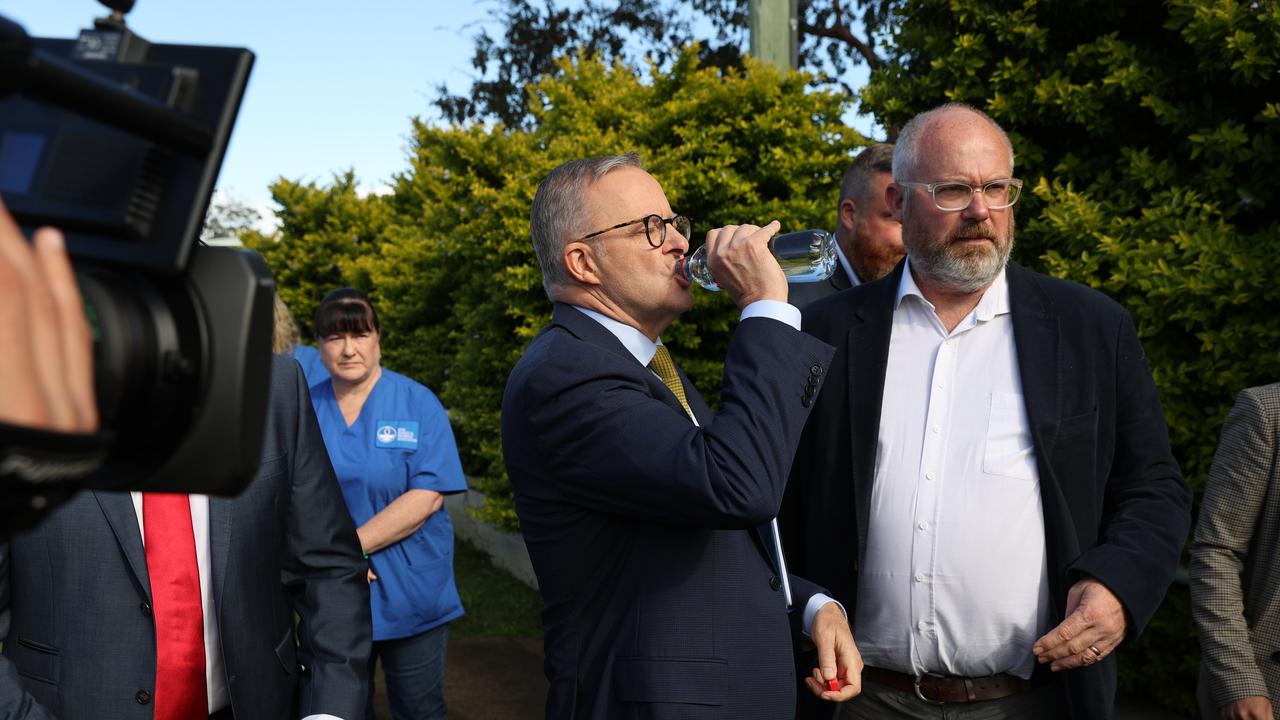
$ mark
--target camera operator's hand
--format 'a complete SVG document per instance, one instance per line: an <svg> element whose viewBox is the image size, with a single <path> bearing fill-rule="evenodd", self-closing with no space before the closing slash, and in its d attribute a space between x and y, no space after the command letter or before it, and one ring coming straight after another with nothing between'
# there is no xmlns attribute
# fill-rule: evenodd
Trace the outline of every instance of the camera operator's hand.
<svg viewBox="0 0 1280 720"><path fill-rule="evenodd" d="M33 244L28 244L13 218L0 202L0 332L5 348L0 354L0 423L64 433L94 433L99 428L93 384L92 341L81 297L60 232L46 227L36 232Z"/></svg>

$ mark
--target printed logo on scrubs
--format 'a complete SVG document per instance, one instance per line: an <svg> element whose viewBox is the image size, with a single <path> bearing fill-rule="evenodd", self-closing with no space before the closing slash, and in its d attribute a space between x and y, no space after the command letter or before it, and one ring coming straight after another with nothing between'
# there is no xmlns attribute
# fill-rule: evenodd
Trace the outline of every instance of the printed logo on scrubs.
<svg viewBox="0 0 1280 720"><path fill-rule="evenodd" d="M418 439L419 423L415 421L403 420L377 420L376 427L375 446L379 448L394 448L416 450L418 446Z"/></svg>

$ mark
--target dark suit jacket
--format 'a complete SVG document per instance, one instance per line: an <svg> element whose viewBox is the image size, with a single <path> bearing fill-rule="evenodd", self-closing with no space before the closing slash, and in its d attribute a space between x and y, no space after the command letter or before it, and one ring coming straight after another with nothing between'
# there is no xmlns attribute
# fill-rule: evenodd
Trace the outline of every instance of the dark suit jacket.
<svg viewBox="0 0 1280 720"><path fill-rule="evenodd" d="M837 262L832 275L824 281L808 283L795 283L789 285L788 302L793 305L803 310L807 305L854 286L851 279L840 262Z"/></svg>
<svg viewBox="0 0 1280 720"><path fill-rule="evenodd" d="M1068 588L1085 575L1097 578L1116 594L1128 611L1130 637L1137 635L1152 616L1172 579L1190 521L1191 494L1171 453L1160 402L1131 319L1118 304L1092 289L1031 272L1011 263L1007 271L1015 345L1039 476L1048 554L1051 618L1063 619ZM782 519L785 545L793 570L831 588L853 617L857 593L857 568L864 557L882 401L892 402L892 389L884 386L894 302L904 265L889 275L808 307L804 329L838 347L828 384L818 400L798 451ZM1094 666L1064 673L1067 702L1074 717L1092 720L1111 717L1116 680L1114 653ZM851 567L829 562L836 548L858 549Z"/></svg>
<svg viewBox="0 0 1280 720"><path fill-rule="evenodd" d="M508 378L502 416L504 452L523 532L544 599L546 670L550 683L547 718L705 718L778 720L791 714L795 693L788 616L773 568L756 529L777 513L796 441L833 349L779 322L758 317L739 324L726 361L721 412L714 416L686 378L688 400L702 427L693 425L670 391L604 327L572 307L557 304L550 324L531 344ZM797 615L816 588L799 578L792 578Z"/></svg>
<svg viewBox="0 0 1280 720"><path fill-rule="evenodd" d="M366 568L352 522L328 460L300 370L293 359L274 357L271 396L261 467L249 486L237 498L209 498L212 581L232 708L238 720L281 720L324 711L352 720L364 717L371 632ZM0 546L0 635L5 647L0 663L0 717L117 720L152 718L153 706L140 701L155 688L155 635L146 560L134 506L128 493L82 491L35 527Z"/></svg>

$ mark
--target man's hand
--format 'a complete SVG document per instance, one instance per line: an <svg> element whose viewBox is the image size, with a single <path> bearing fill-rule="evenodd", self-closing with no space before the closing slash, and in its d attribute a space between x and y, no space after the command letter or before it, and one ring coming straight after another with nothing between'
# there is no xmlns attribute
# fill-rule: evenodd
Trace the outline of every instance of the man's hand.
<svg viewBox="0 0 1280 720"><path fill-rule="evenodd" d="M863 662L853 638L845 615L836 602L829 602L820 608L813 621L811 636L818 650L818 667L813 669L812 676L805 678L805 683L814 694L827 701L842 702L851 699L860 693ZM830 691L828 682L834 679L839 681L840 691Z"/></svg>
<svg viewBox="0 0 1280 720"><path fill-rule="evenodd" d="M761 228L753 225L731 225L709 231L707 235L707 264L718 286L725 290L740 309L758 300L769 299L785 302L788 296L788 288L785 276L768 246L769 239L778 232L780 225L776 220Z"/></svg>
<svg viewBox="0 0 1280 720"><path fill-rule="evenodd" d="M1223 720L1272 720L1273 716L1272 704L1267 696L1249 696L1227 704L1219 709L1219 717Z"/></svg>
<svg viewBox="0 0 1280 720"><path fill-rule="evenodd" d="M1071 669L1094 664L1112 652L1124 638L1127 620L1122 602L1104 585L1093 578L1085 578L1074 584L1068 594L1066 610L1067 616L1063 622L1035 642L1033 651L1040 663L1049 663L1052 671Z"/></svg>
<svg viewBox="0 0 1280 720"><path fill-rule="evenodd" d="M93 384L92 341L80 293L59 231L48 228L39 230L29 246L9 212L0 203L0 335L4 336L5 350L0 355L0 422L36 429L70 433L91 433L97 431L98 421Z"/></svg>

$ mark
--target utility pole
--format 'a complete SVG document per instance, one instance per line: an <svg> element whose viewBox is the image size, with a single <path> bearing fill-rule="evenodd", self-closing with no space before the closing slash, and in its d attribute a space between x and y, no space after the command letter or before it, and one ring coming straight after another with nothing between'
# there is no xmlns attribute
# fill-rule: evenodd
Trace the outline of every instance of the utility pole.
<svg viewBox="0 0 1280 720"><path fill-rule="evenodd" d="M749 0L750 55L781 68L795 68L798 63L798 45L797 40L798 18L798 0Z"/></svg>

